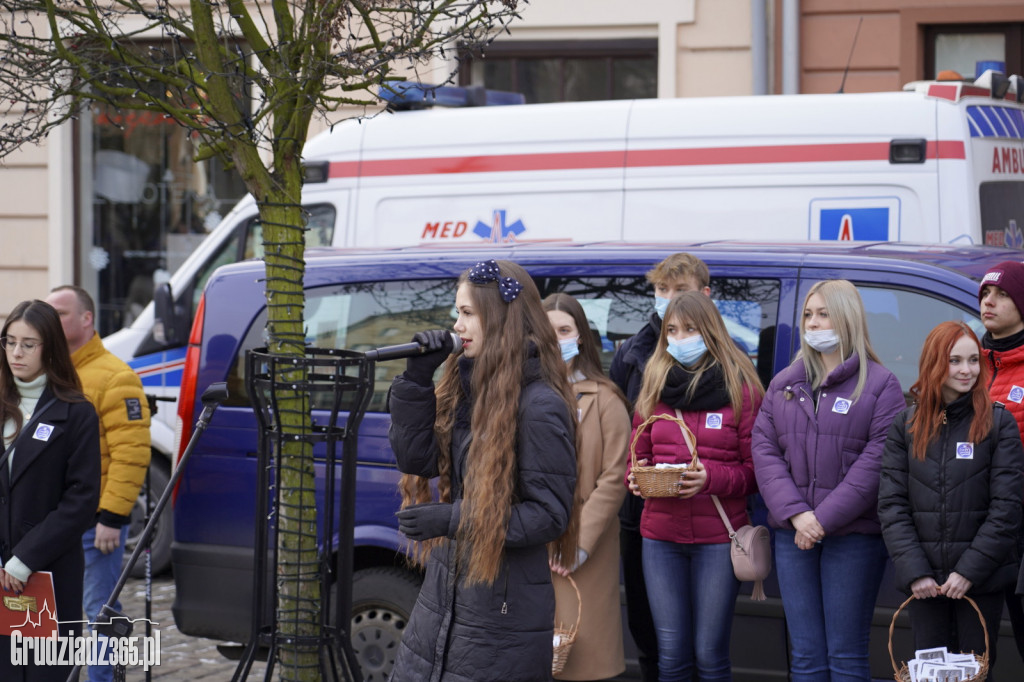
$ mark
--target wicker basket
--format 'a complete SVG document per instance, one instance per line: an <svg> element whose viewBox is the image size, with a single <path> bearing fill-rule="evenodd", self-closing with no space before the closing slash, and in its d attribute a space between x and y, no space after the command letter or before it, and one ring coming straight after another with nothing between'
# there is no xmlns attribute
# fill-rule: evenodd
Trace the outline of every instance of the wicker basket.
<svg viewBox="0 0 1024 682"><path fill-rule="evenodd" d="M989 635L985 621L976 603L969 596L962 597L974 608L980 620L983 629L985 644L985 652L981 654L974 654L975 660L979 666L979 673L966 679L962 682L981 682L986 679L989 669L989 659L988 655L989 643ZM888 648L896 682L910 682L910 673L906 663L897 665L893 652L893 635L897 616L915 597L911 596L902 603L893 615L889 630Z"/></svg>
<svg viewBox="0 0 1024 682"><path fill-rule="evenodd" d="M637 466L636 445L643 431L656 421L661 420L669 420L675 422L680 427L691 454L690 467L696 466L699 462L695 444L695 437L682 419L668 414L657 414L649 417L637 427L630 444L631 472L643 498L668 497L678 497L680 490L679 486L683 474L680 470L664 469L658 469L654 466Z"/></svg>
<svg viewBox="0 0 1024 682"><path fill-rule="evenodd" d="M582 613L582 604L580 592L575 582L571 575L566 577L576 593L578 606L576 623L568 627L560 623L554 628L554 635L559 638L558 644L553 647L552 674L557 675L562 672L567 662L571 649L576 637Z"/></svg>

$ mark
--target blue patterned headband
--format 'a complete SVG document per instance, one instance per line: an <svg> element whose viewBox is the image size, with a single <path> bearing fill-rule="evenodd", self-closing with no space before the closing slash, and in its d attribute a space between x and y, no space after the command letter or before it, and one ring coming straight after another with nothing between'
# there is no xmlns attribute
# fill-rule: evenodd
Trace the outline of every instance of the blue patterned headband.
<svg viewBox="0 0 1024 682"><path fill-rule="evenodd" d="M469 270L468 280L475 284L485 284L492 281L497 282L499 291L502 298L506 303L510 303L516 299L522 290L522 286L514 277L501 277L499 267L496 261L492 259L478 263Z"/></svg>

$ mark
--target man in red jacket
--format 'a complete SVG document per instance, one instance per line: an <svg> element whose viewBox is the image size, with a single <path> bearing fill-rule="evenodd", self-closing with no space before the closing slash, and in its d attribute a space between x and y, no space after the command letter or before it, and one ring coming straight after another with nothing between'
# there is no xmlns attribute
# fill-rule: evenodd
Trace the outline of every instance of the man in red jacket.
<svg viewBox="0 0 1024 682"><path fill-rule="evenodd" d="M1024 263L1016 261L1004 261L988 271L982 280L979 291L980 313L986 332L981 340L984 354L992 374L988 392L993 400L1003 403L1015 418L1022 433L1024 433L1024 320L1021 313L1024 308ZM1019 654L1024 658L1024 608L1012 585L1006 592L1006 603L1013 627L1014 637ZM1024 535L1018 534L1018 551L1024 549Z"/></svg>

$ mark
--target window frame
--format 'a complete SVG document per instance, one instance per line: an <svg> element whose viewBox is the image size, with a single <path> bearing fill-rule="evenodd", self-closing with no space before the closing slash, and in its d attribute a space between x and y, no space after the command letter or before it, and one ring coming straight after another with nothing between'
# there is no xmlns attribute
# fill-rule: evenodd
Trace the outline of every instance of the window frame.
<svg viewBox="0 0 1024 682"><path fill-rule="evenodd" d="M460 49L459 57L460 67L458 72L459 86L483 85L489 87L488 83L481 83L483 59L511 61L512 78L511 91L523 91L518 82L518 64L520 60L558 60L559 67L558 99L552 101L566 101L566 61L572 59L604 60L606 64L605 99L614 99L614 63L616 59L653 59L654 92L657 93L658 61L658 40L646 38L629 38L625 39L548 41L533 40L515 41L497 41L488 46L485 51Z"/></svg>
<svg viewBox="0 0 1024 682"><path fill-rule="evenodd" d="M924 60L922 77L928 81L936 76L936 62L935 47L938 35L984 33L1004 35L1005 52L1003 56L1007 74L1024 74L1024 22L1008 22L1006 23L981 23L977 24L965 23L935 24L923 26L924 36ZM960 75L973 80L974 73Z"/></svg>

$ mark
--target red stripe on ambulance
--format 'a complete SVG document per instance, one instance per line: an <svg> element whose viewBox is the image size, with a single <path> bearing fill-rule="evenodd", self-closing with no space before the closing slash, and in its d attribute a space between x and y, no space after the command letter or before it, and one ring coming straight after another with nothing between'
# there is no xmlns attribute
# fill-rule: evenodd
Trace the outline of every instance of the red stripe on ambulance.
<svg viewBox="0 0 1024 682"><path fill-rule="evenodd" d="M811 145L793 145L636 150L622 151L581 152L375 160L358 162L331 162L329 174L331 178L530 171L660 167L665 166L739 165L750 164L867 161L889 161L889 142L866 142ZM927 144L927 158L932 159L966 159L963 141L932 141Z"/></svg>

